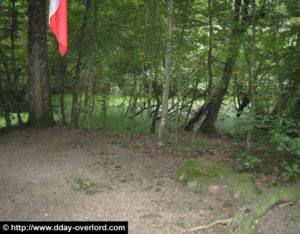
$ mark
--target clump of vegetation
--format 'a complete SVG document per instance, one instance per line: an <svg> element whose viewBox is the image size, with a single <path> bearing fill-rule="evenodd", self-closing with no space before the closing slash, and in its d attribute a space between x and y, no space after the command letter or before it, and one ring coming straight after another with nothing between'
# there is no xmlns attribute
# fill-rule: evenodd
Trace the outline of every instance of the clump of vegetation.
<svg viewBox="0 0 300 234"><path fill-rule="evenodd" d="M264 161L263 160L259 158L253 156L247 152L242 152L241 154L236 157L237 161L241 163L235 166L239 171L248 170L258 169L260 164Z"/></svg>
<svg viewBox="0 0 300 234"><path fill-rule="evenodd" d="M241 134L236 136L235 140L232 144L232 150L231 157L237 160L238 163L236 167L239 171L258 171L276 174L280 174L282 179L286 181L292 180L298 178L300 174L300 131L299 124L294 119L290 118L273 117L271 116L256 116L256 118L248 121L252 122L252 129L250 128L251 124L245 125ZM247 139L251 130L253 134L251 146L249 149Z"/></svg>

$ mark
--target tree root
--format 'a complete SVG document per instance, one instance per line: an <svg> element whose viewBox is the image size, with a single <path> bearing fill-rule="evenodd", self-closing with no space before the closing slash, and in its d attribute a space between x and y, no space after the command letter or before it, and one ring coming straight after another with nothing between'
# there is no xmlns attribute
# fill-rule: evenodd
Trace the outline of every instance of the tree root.
<svg viewBox="0 0 300 234"><path fill-rule="evenodd" d="M230 224L232 222L232 218L228 218L230 219L221 220L217 220L207 225L202 225L186 230L187 232L191 232L200 230L207 229L217 224Z"/></svg>
<svg viewBox="0 0 300 234"><path fill-rule="evenodd" d="M222 220L217 220L207 225L202 225L192 228L183 231L190 232L207 229L217 224L226 224L230 226L230 234L248 234L254 231L258 223L258 219L262 216L272 207L276 204L280 202L300 201L300 180L298 180L296 184L288 187L281 187L271 188L255 198L251 203L245 205L236 212L233 217L228 219Z"/></svg>
<svg viewBox="0 0 300 234"><path fill-rule="evenodd" d="M241 234L246 234L250 233L254 231L258 223L259 218L265 214L271 207L280 202L296 201L300 199L300 180L295 184L288 187L281 187L271 188L266 191L253 200L251 203L245 205L234 214L230 228L230 233Z"/></svg>

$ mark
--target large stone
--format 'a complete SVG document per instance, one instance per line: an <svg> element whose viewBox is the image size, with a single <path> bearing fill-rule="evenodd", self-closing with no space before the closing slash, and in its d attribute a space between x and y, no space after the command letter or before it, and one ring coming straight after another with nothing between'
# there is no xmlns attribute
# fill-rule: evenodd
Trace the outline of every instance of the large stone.
<svg viewBox="0 0 300 234"><path fill-rule="evenodd" d="M185 161L178 169L176 173L176 177L182 182L187 185L190 190L195 192L204 193L208 192L208 188L213 186L217 186L220 188L222 188L220 192L228 194L237 199L250 199L255 197L261 193L257 187L256 188L255 179L253 175L246 173L236 173L232 172L227 168L216 163L209 161L190 158Z"/></svg>

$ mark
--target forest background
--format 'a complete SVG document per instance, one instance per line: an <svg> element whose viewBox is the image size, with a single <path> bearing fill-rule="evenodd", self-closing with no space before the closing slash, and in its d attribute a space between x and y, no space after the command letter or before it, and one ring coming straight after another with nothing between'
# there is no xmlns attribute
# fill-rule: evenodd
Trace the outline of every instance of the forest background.
<svg viewBox="0 0 300 234"><path fill-rule="evenodd" d="M158 133L158 146L164 146L170 141L178 146L180 135L190 132L196 137L197 131L230 135L234 138L232 156L236 161L238 170L261 170L272 161L272 170L267 172L278 174L285 180L295 179L300 174L300 137L299 133L300 105L300 50L299 46L300 34L299 1L289 0L260 1L256 0L228 0L224 1L202 0L166 1L154 0L68 1L69 37L69 49L65 57L61 58L55 37L47 27L47 1L24 1L12 0L2 2L0 6L0 127L6 128L27 123L32 126L51 126L56 122L90 130L99 130L113 134L127 133L132 139L143 133L147 142L150 135ZM35 46L39 48L38 52L34 50Z"/></svg>

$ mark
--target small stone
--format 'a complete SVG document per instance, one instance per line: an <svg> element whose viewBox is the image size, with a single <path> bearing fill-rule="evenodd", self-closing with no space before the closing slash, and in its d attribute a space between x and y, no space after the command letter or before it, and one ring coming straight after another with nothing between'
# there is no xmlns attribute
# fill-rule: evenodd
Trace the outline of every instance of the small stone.
<svg viewBox="0 0 300 234"><path fill-rule="evenodd" d="M218 186L209 186L208 191L210 195L216 196L220 191L220 187Z"/></svg>

